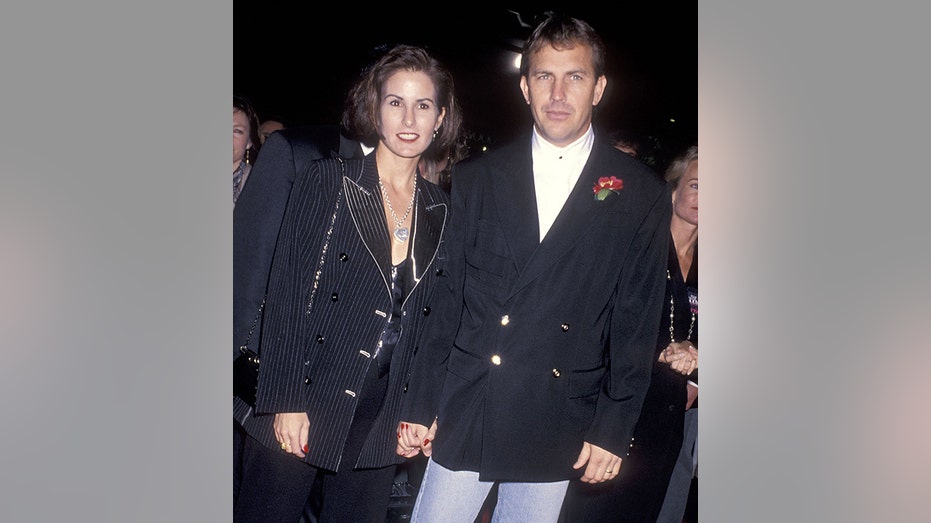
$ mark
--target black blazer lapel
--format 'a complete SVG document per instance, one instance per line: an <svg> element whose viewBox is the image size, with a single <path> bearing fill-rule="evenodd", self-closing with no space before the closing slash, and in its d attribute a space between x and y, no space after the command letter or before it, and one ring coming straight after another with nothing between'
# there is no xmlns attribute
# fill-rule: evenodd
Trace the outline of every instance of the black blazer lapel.
<svg viewBox="0 0 931 523"><path fill-rule="evenodd" d="M603 201L596 201L592 189L600 176L609 176L607 169L611 164L596 142L589 158L568 198L549 231L532 256L514 287L513 292L534 279L549 266L554 263L582 237L585 231L597 225L597 221L604 211L616 210L619 203L617 195L612 195ZM621 173L613 173L619 177Z"/></svg>
<svg viewBox="0 0 931 523"><path fill-rule="evenodd" d="M374 161L374 155L365 158L362 174L358 181L350 179L347 175L343 179L343 187L346 197L346 201L358 234L366 246L378 268L386 285L386 289L390 289L388 273L391 261L390 248L381 197L377 188L378 173Z"/></svg>
<svg viewBox="0 0 931 523"><path fill-rule="evenodd" d="M529 138L525 147L515 147L513 155L500 166L492 178L491 188L500 217L500 223L505 224L504 234L518 271L521 272L539 245L539 222L532 169L532 156Z"/></svg>
<svg viewBox="0 0 931 523"><path fill-rule="evenodd" d="M384 280L386 287L390 292L389 279L391 260L389 233L384 218L384 209L377 183L378 175L373 155L368 155L364 161L362 173L357 182L348 176L343 178L343 185L347 203L357 232L371 254ZM419 282L435 258L446 223L448 206L440 201L434 191L441 191L438 187L429 186L421 177L417 190L417 204L414 210L414 224L411 238L412 258L411 271L415 284ZM416 288L416 284L408 287L408 296Z"/></svg>
<svg viewBox="0 0 931 523"><path fill-rule="evenodd" d="M412 270L414 281L418 283L434 260L445 228L448 209L447 204L437 201L433 192L440 189L429 186L421 179L418 185L418 201L415 207L414 224L414 229L411 240L413 249L412 258L413 265Z"/></svg>

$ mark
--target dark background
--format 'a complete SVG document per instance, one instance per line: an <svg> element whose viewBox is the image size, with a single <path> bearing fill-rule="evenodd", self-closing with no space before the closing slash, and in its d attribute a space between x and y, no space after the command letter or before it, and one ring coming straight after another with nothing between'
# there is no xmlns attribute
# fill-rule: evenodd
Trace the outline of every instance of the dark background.
<svg viewBox="0 0 931 523"><path fill-rule="evenodd" d="M531 121L529 111L520 94L518 70L510 66L509 52L517 52L545 7L521 10L507 7L476 7L466 4L433 4L427 9L401 4L386 4L370 10L354 3L342 4L340 13L329 13L319 7L254 0L237 0L234 4L233 50L233 92L251 98L261 118L276 116L294 124L338 123L345 94L363 66L372 60L378 47L400 42L425 46L452 70L464 114L464 129L473 151L479 144L493 147L528 129ZM697 4L663 1L627 5L603 3L603 7L563 8L564 12L588 21L605 39L608 62L607 94L595 111L594 125L602 130L624 127L649 138L648 163L664 163L665 157L686 145L697 143Z"/></svg>

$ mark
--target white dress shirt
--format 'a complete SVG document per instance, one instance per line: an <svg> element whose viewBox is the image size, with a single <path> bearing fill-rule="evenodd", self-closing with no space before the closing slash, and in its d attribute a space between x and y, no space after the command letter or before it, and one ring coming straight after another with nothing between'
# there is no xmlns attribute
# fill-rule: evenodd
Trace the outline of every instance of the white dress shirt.
<svg viewBox="0 0 931 523"><path fill-rule="evenodd" d="M551 227L578 179L592 149L594 138L592 126L590 125L587 132L574 142L564 147L557 147L547 141L537 133L536 127L534 127L532 138L533 175L539 222L539 237L541 242Z"/></svg>

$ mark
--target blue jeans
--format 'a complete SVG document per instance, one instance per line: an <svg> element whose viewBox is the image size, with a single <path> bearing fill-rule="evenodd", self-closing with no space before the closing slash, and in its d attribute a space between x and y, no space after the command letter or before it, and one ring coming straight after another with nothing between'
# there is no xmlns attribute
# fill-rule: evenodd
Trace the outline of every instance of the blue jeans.
<svg viewBox="0 0 931 523"><path fill-rule="evenodd" d="M490 481L480 481L478 472L449 470L438 464L431 458L427 464L411 517L411 523L472 523L478 515L489 492L496 482ZM539 483L502 482L498 484L498 497L492 517L492 523L504 523L527 522L541 523L557 521L569 481Z"/></svg>

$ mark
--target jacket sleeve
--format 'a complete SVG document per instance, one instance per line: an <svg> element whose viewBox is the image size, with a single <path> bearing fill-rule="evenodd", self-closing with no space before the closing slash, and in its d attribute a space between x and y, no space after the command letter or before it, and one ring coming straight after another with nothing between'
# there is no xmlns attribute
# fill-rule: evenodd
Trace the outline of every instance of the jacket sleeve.
<svg viewBox="0 0 931 523"><path fill-rule="evenodd" d="M457 173L452 184L449 222L443 241L446 260L438 274L436 286L432 300L433 312L421 335L402 410L402 420L420 424L429 427L437 416L438 405L446 373L446 363L457 333L462 309L462 288L464 276L464 228L466 224L464 198L461 183L465 175Z"/></svg>
<svg viewBox="0 0 931 523"><path fill-rule="evenodd" d="M262 319L256 317L265 295L273 256L286 205L295 177L295 161L291 143L279 133L274 133L268 138L261 151L233 211L233 327L234 359L238 354L238 347L245 342L255 321L255 329L249 342L250 349L260 353L259 346Z"/></svg>
<svg viewBox="0 0 931 523"><path fill-rule="evenodd" d="M586 435L585 440L622 457L626 456L647 390L649 385L665 287L665 274L671 213L671 199L668 187L664 187L645 214L633 238L617 283L615 301L610 323L609 346L609 370L596 407L595 418Z"/></svg>

